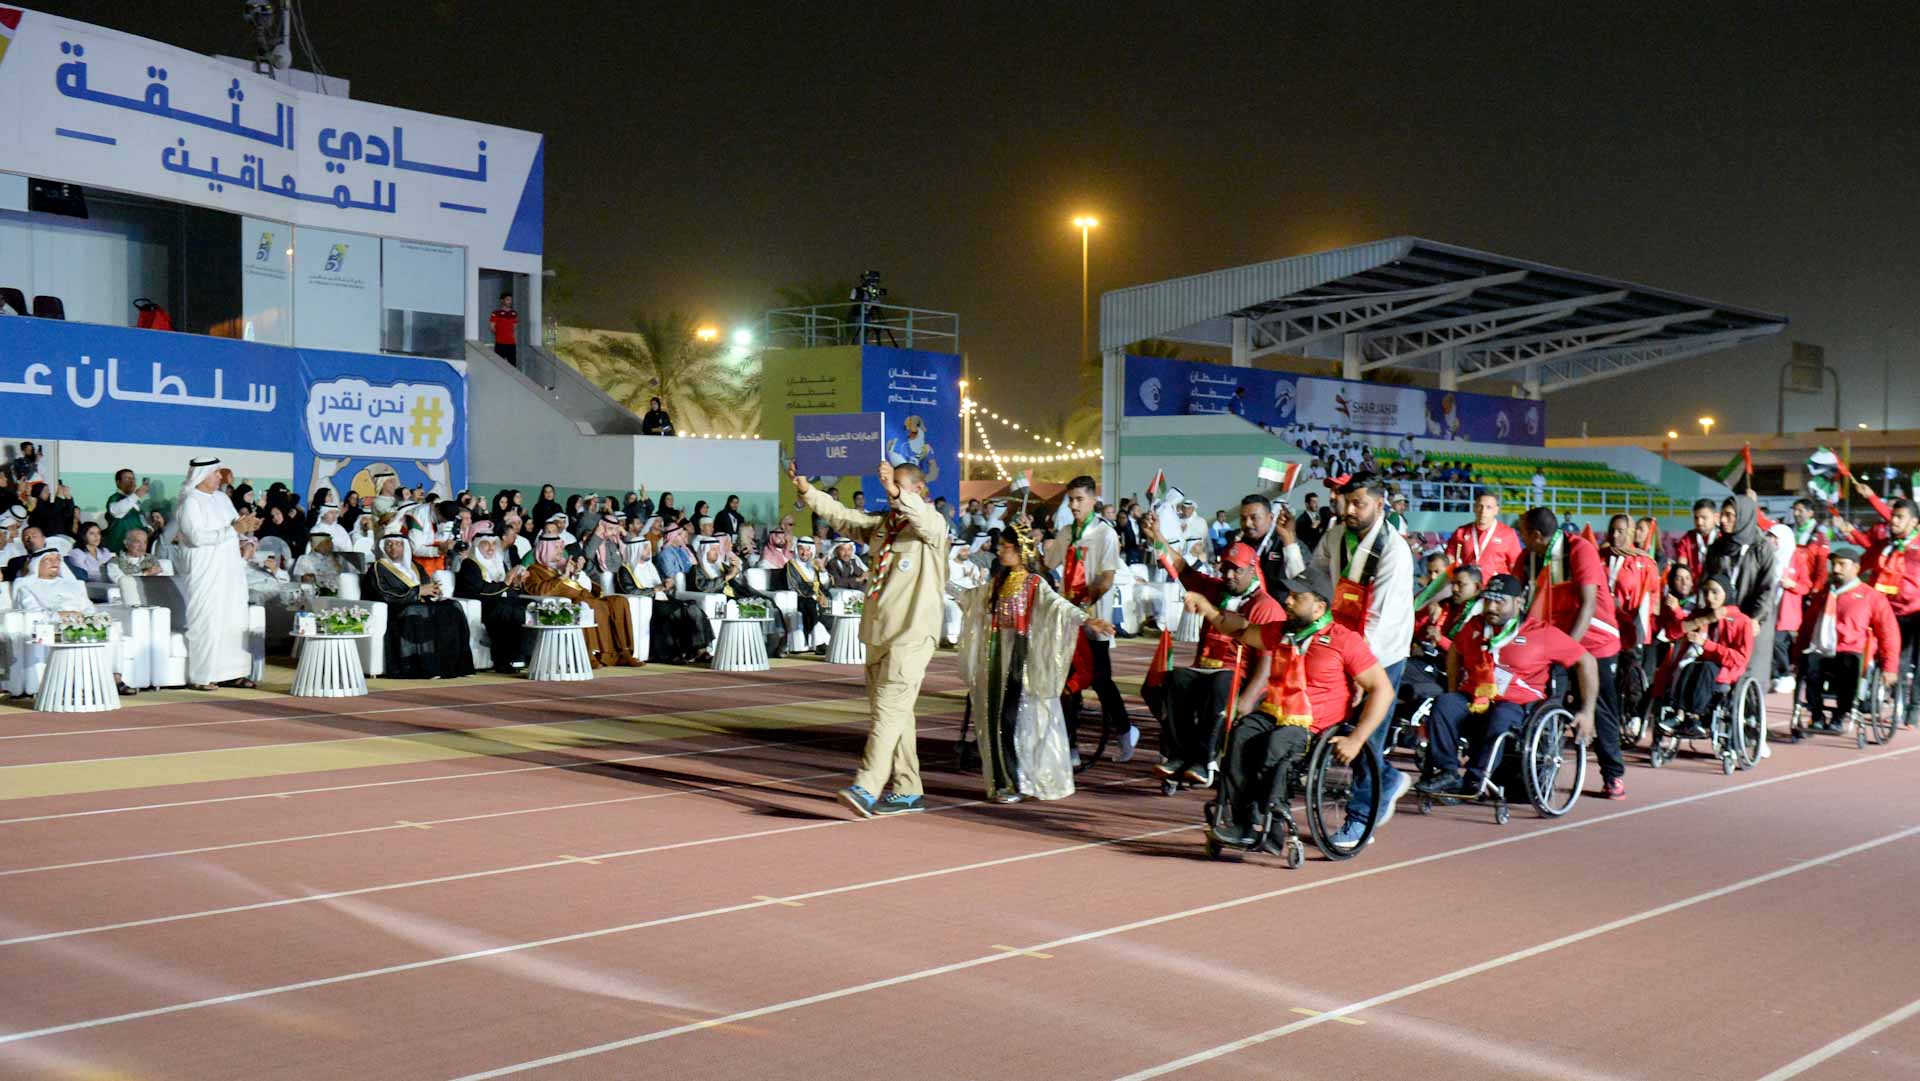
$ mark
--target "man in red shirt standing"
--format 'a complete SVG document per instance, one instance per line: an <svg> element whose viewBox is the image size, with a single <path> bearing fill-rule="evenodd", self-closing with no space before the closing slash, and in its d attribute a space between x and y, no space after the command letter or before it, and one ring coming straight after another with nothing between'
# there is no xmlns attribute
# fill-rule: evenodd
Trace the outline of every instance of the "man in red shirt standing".
<svg viewBox="0 0 1920 1081"><path fill-rule="evenodd" d="M1796 641L1802 655L1801 670L1812 731L1836 731L1854 704L1856 689L1870 649L1879 666L1882 680L1891 688L1897 681L1901 637L1896 617L1886 595L1859 580L1862 548L1841 541L1831 546L1829 587L1812 596ZM1826 721L1825 695L1834 696L1833 722Z"/></svg>
<svg viewBox="0 0 1920 1081"><path fill-rule="evenodd" d="M1510 573L1525 553L1515 529L1499 521L1500 503L1497 493L1484 489L1476 495L1474 502L1474 521L1456 528L1444 548L1455 566L1469 565L1478 566L1485 578Z"/></svg>
<svg viewBox="0 0 1920 1081"><path fill-rule="evenodd" d="M1609 585L1622 636L1622 650L1643 648L1650 642L1653 604L1661 589L1658 567L1651 556L1633 545L1634 520L1626 514L1616 514L1610 520L1605 556Z"/></svg>
<svg viewBox="0 0 1920 1081"><path fill-rule="evenodd" d="M1620 744L1620 714L1615 677L1616 662L1622 644L1605 566L1594 543L1582 536L1563 532L1552 509L1536 506L1522 516L1519 532L1528 552L1524 570L1532 584L1530 612L1574 638L1596 662L1600 679L1594 747L1601 769L1604 799L1625 798L1624 765Z"/></svg>
<svg viewBox="0 0 1920 1081"><path fill-rule="evenodd" d="M1697 581L1704 578L1706 570L1706 557L1713 544L1719 538L1720 506L1714 500L1702 498L1696 501L1692 510L1695 528L1681 537L1676 546L1675 559L1687 565Z"/></svg>
<svg viewBox="0 0 1920 1081"><path fill-rule="evenodd" d="M1912 500L1899 498L1891 501L1888 519L1889 535L1873 544L1865 555L1863 575L1872 587L1887 598L1898 623L1901 640L1901 671L1910 673L1920 662L1920 546L1914 543L1920 536L1920 512ZM1906 722L1910 727L1920 720L1920 711L1907 708Z"/></svg>
<svg viewBox="0 0 1920 1081"><path fill-rule="evenodd" d="M1364 636L1334 621L1330 607L1331 582L1289 581L1283 621L1254 624L1242 613L1222 611L1198 591L1188 593L1187 607L1203 617L1211 631L1271 654L1271 671L1259 706L1235 722L1230 733L1221 776L1219 812L1211 831L1222 844L1244 847L1262 810L1286 798L1286 780L1293 761L1306 749L1314 735L1345 721L1357 691L1365 696L1354 731L1335 739L1332 754L1343 765L1368 750L1368 741L1389 715L1395 695L1393 683L1372 653Z"/></svg>
<svg viewBox="0 0 1920 1081"><path fill-rule="evenodd" d="M1510 574L1489 579L1481 594L1482 614L1470 620L1454 640L1452 681L1460 688L1436 698L1429 717L1428 776L1416 789L1430 795L1470 795L1479 792L1494 744L1503 735L1523 725L1529 707L1550 694L1553 665L1574 670L1581 702L1575 715L1576 739L1590 737L1595 727L1595 707L1601 679L1595 659L1574 639L1537 614L1523 614L1527 586ZM1469 754L1464 774L1456 751L1460 736L1467 737Z"/></svg>
<svg viewBox="0 0 1920 1081"><path fill-rule="evenodd" d="M491 314L489 320L495 343L495 353L517 367L517 334L518 314L514 307L514 300L511 292L501 293L498 306Z"/></svg>
<svg viewBox="0 0 1920 1081"><path fill-rule="evenodd" d="M1790 694L1795 688L1794 672L1799 669L1796 642L1803 624L1805 608L1813 594L1824 590L1828 571L1828 547L1818 528L1817 509L1811 500L1803 498L1795 501L1790 511L1794 545L1792 554L1785 564L1780 575L1772 660L1773 692Z"/></svg>

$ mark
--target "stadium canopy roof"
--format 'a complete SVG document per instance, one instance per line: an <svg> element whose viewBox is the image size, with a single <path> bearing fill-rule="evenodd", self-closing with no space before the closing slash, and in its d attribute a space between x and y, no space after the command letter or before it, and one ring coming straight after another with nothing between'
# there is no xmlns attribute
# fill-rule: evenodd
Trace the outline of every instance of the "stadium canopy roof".
<svg viewBox="0 0 1920 1081"><path fill-rule="evenodd" d="M1273 353L1342 358L1348 377L1383 368L1439 373L1443 387L1501 377L1543 394L1734 346L1785 329L1785 316L1738 308L1648 287L1413 237L1398 237L1321 253L1298 256L1107 292L1101 298L1100 339L1103 352L1149 337L1232 349L1237 363Z"/></svg>

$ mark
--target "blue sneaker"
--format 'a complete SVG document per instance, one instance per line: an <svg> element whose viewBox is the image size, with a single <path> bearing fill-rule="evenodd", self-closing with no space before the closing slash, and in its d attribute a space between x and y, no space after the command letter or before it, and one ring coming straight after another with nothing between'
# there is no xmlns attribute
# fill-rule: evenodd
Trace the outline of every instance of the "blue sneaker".
<svg viewBox="0 0 1920 1081"><path fill-rule="evenodd" d="M1352 849L1360 844L1362 836L1366 834L1368 843L1371 843L1371 835L1366 833L1366 824L1361 820L1350 818L1328 839L1332 845L1343 850Z"/></svg>
<svg viewBox="0 0 1920 1081"><path fill-rule="evenodd" d="M1404 771L1389 768L1386 789L1382 796L1382 802L1378 821L1375 825L1376 832L1388 822L1394 815L1398 800L1402 798L1413 785L1413 778Z"/></svg>
<svg viewBox="0 0 1920 1081"><path fill-rule="evenodd" d="M838 791L836 795L838 800L861 818L870 818L875 815L876 801L872 794L860 786L852 785Z"/></svg>
<svg viewBox="0 0 1920 1081"><path fill-rule="evenodd" d="M887 792L873 805L871 810L873 815L889 815L919 812L925 809L922 796L917 794L909 795Z"/></svg>

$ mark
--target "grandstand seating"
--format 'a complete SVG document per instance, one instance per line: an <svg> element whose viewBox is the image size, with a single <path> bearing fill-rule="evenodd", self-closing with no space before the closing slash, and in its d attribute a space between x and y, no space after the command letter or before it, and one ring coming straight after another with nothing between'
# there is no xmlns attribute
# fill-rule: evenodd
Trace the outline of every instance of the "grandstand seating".
<svg viewBox="0 0 1920 1081"><path fill-rule="evenodd" d="M1532 479L1537 470L1544 476L1550 492L1571 490L1592 494L1594 504L1620 504L1648 514L1684 514L1687 505L1663 489L1601 463L1537 457L1503 456L1437 450L1426 457L1429 464L1465 462L1475 477L1473 488L1489 488L1499 493L1505 503L1526 503L1531 501ZM1395 449L1375 448L1375 462L1384 466L1402 459Z"/></svg>

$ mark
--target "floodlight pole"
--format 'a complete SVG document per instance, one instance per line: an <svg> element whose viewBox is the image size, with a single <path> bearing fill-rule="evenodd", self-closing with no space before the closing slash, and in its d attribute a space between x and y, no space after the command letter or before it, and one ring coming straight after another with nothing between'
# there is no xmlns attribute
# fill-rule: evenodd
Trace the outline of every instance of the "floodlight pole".
<svg viewBox="0 0 1920 1081"><path fill-rule="evenodd" d="M1787 372L1793 363L1791 359L1782 365L1778 375L1777 388L1776 436L1784 436L1784 398L1791 388L1787 387ZM1833 428L1839 431L1841 420L1841 384L1836 370L1823 364L1822 369L1825 374L1832 378L1835 387ZM1795 393L1805 393L1805 391L1791 390Z"/></svg>

